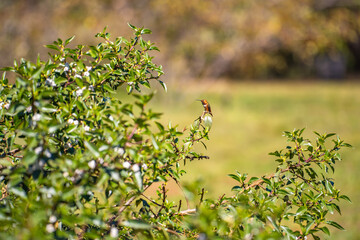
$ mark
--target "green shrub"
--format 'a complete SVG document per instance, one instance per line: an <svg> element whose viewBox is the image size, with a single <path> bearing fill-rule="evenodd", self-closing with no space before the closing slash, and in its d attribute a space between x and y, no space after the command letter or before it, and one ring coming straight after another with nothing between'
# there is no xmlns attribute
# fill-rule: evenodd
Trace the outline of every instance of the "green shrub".
<svg viewBox="0 0 360 240"><path fill-rule="evenodd" d="M182 204L168 201L166 185L162 184L157 191L157 198L151 199L145 191L156 182L164 183L172 179L180 184L184 163L209 157L193 151L194 146L207 140L212 121L209 115L198 117L189 128L179 131L175 125L164 126L156 120L162 115L146 108L153 95L141 93L142 87L151 88L151 82L159 82L166 91L166 86L160 79L162 68L152 62L149 52L158 49L151 43L142 38L142 34L149 34L150 30L129 25L134 31L134 38L128 40L121 37L112 41L106 29L95 36L102 40L97 46L67 47L74 37L63 41L59 39L47 47L55 51L45 63L39 59L34 63L24 60L14 63L14 67L2 69L15 72L17 77L14 83L9 83L4 74L0 85L0 126L1 130L0 155L0 182L2 191L0 201L0 236L4 239L103 239L119 238L123 239L194 238L202 239L215 238L251 239L258 238L282 238L299 239L322 232L330 234L326 224L342 229L340 225L327 219L327 212L341 211L336 202L341 199L350 200L344 195L340 195L328 173L340 158L338 151L342 146L350 146L337 138L333 140L334 146L330 147L324 141L333 135L318 135L314 144L302 137L302 129L284 133L293 145L272 154L278 158L279 165L274 174L258 178L247 178L246 174L230 174L240 185L233 188L235 195L230 197L221 196L218 200L204 199L205 190L194 183L184 187L187 202L197 203L197 208L183 210ZM121 94L124 90L132 96L133 102Z"/></svg>

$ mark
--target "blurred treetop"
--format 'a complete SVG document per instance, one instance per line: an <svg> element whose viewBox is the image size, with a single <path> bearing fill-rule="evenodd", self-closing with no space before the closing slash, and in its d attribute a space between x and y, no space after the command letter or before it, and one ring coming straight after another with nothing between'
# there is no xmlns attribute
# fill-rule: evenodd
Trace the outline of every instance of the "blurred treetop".
<svg viewBox="0 0 360 240"><path fill-rule="evenodd" d="M85 42L89 33L96 33L106 25L116 34L128 33L126 22L152 29L154 33L151 40L157 42L162 52L157 58L160 62L166 62L165 69L169 76L198 77L231 77L238 78L253 77L302 76L314 73L314 64L317 57L324 55L331 57L341 53L349 68L354 68L360 56L359 37L360 16L359 11L360 2L356 0L263 0L194 0L185 2L178 0L134 0L130 1L120 0L1 0L0 5L0 52L3 57L0 60L0 66L10 65L10 59L25 57L35 59L38 52L45 54L46 50L37 46L51 43L51 39L70 37L75 33L78 42Z"/></svg>

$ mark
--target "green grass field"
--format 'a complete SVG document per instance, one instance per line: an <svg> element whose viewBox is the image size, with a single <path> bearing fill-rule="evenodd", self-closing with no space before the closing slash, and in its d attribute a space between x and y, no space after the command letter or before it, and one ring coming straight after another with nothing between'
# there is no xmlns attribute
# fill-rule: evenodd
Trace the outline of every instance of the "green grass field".
<svg viewBox="0 0 360 240"><path fill-rule="evenodd" d="M342 211L342 216L334 214L333 219L337 220L347 231L339 231L333 228L331 239L358 239L357 229L360 225L360 208L358 204L360 197L360 182L358 176L360 172L360 147L360 84L353 82L340 83L330 82L290 82L232 83L210 81L196 84L192 83L169 84L167 94L159 89L155 99L150 106L153 110L165 113L161 121L165 123L179 124L179 129L189 126L202 112L202 106L196 99L206 98L210 102L214 116L213 123L207 148L200 147L196 149L210 156L210 160L196 161L186 165L187 174L183 181L190 181L196 179L202 179L208 196L215 197L223 193L231 194L231 188L235 183L226 175L237 170L250 175L257 176L272 172L276 166L274 159L267 153L286 147L287 143L281 132L298 128L306 128L304 136L311 139L315 138L313 131L324 133L336 133L355 148L342 151L343 161L337 164L334 177L338 188L352 199L352 204L344 202L340 204ZM175 196L181 194L175 185L169 185L174 190L169 193Z"/></svg>

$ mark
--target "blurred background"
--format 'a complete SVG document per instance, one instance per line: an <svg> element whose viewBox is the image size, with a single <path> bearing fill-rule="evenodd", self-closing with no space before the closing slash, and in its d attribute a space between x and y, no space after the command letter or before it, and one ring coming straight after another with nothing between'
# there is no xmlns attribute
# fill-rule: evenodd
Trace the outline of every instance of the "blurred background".
<svg viewBox="0 0 360 240"><path fill-rule="evenodd" d="M351 197L353 204L342 203L342 216L335 214L333 218L348 230L335 232L330 239L358 239L357 230L360 226L360 182L358 176L360 169L360 126L359 122L360 112L360 1L356 0L211 0L194 0L190 1L172 0L85 0L0 0L0 67L11 65L14 59L24 58L35 61L39 53L42 60L47 59L47 50L43 45L50 44L58 38L76 37L72 44L96 44L95 34L107 26L113 37L120 36L129 37L132 33L127 23L151 29L154 33L146 38L156 43L161 52L155 53L155 62L164 66L165 75L162 80L168 83L168 94L160 89L150 108L164 113L162 121L166 123L179 124L179 129L187 126L202 113L202 106L196 99L206 98L210 103L214 114L213 127L207 147L197 149L210 156L210 160L194 162L187 165L187 181L201 178L209 196L215 197L224 192L230 194L234 182L226 175L236 170L258 176L273 171L276 164L268 153L286 146L285 138L281 137L283 131L306 127L305 135L314 139L313 130L324 133L336 132L355 148L343 150L343 160L336 168L335 179L343 193ZM174 184L170 193L176 198L182 193Z"/></svg>

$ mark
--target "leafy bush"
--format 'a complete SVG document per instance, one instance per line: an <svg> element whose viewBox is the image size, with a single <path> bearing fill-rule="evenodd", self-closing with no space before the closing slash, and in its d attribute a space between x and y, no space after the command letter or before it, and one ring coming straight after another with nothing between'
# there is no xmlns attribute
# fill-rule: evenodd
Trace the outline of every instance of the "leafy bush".
<svg viewBox="0 0 360 240"><path fill-rule="evenodd" d="M156 182L165 183L172 179L180 185L180 178L185 172L182 167L189 161L209 158L193 150L194 145L208 141L212 118L204 112L187 130L179 131L176 126L165 126L156 120L162 115L146 108L153 95L141 93L143 87L150 88L151 82L159 82L166 91L166 85L160 79L162 68L152 62L149 52L158 49L150 42L143 39L142 35L149 34L150 30L129 25L134 31L134 37L129 40L119 37L112 41L106 30L96 35L101 41L97 46L67 47L74 37L64 40L59 39L47 47L55 51L46 62L39 59L34 63L24 60L14 62L14 66L2 70L16 72L16 82L10 83L3 74L0 89L1 95L0 126L1 130L0 155L0 182L2 191L0 202L0 237L6 239L74 239L119 238L123 239L192 238L206 239L211 238L282 238L299 239L322 232L330 234L326 224L342 229L340 225L327 219L327 212L341 211L336 202L341 199L350 200L336 189L328 172L340 158L338 151L341 147L350 146L337 138L333 140L334 147L328 147L325 141L333 135L318 135L314 144L301 136L303 129L284 133L294 146L272 153L280 164L274 174L260 178L247 178L246 174L230 174L240 185L233 188L235 195L214 200L204 198L205 191L195 183L184 186L187 203L198 204L196 209L182 209L182 203L168 202L166 185L162 184L157 191L157 197L151 198L146 190ZM122 93L125 89L132 96L134 101L124 102Z"/></svg>

